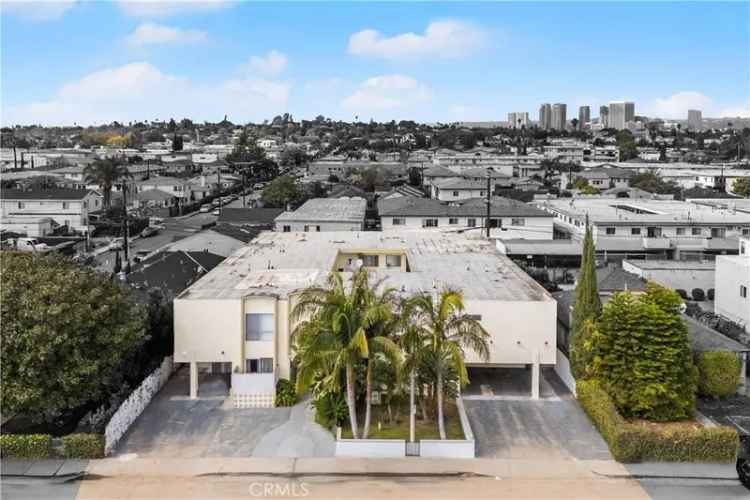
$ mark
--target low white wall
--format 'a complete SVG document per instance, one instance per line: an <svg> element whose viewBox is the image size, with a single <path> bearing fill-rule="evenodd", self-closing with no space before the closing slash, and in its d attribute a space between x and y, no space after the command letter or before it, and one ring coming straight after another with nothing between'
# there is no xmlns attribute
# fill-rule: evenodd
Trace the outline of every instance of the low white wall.
<svg viewBox="0 0 750 500"><path fill-rule="evenodd" d="M554 368L556 373L563 382L574 395L576 394L576 383L571 370L569 359L558 349L556 349L557 354L556 363Z"/></svg>
<svg viewBox="0 0 750 500"><path fill-rule="evenodd" d="M246 394L269 393L275 393L275 379L274 374L270 373L253 374L231 373L231 386L233 394Z"/></svg>
<svg viewBox="0 0 750 500"><path fill-rule="evenodd" d="M394 458L405 457L405 440L387 439L368 439L364 440L346 439L338 439L336 443L335 455L338 457L381 457Z"/></svg>
<svg viewBox="0 0 750 500"><path fill-rule="evenodd" d="M429 458L475 458L475 440L431 440L422 439L420 442L420 457Z"/></svg>
<svg viewBox="0 0 750 500"><path fill-rule="evenodd" d="M109 455L119 441L129 428L148 405L154 396L164 385L173 371L173 364L172 357L165 357L160 367L155 370L147 377L143 381L119 407L105 427L105 454Z"/></svg>

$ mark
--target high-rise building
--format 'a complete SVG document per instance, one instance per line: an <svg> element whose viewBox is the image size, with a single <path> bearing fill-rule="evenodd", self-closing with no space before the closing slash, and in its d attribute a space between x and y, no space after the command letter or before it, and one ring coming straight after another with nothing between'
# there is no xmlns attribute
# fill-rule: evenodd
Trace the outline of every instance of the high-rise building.
<svg viewBox="0 0 750 500"><path fill-rule="evenodd" d="M688 110L688 129L695 131L701 131L703 127L702 122L702 114L701 110Z"/></svg>
<svg viewBox="0 0 750 500"><path fill-rule="evenodd" d="M560 103L555 103L552 107L551 128L557 130L565 130L566 126L566 114L567 108L566 104Z"/></svg>
<svg viewBox="0 0 750 500"><path fill-rule="evenodd" d="M635 115L635 104L632 102L621 101L619 102L609 102L609 127L617 130L621 130L625 129L628 122L634 121Z"/></svg>
<svg viewBox="0 0 750 500"><path fill-rule="evenodd" d="M551 127L551 119L552 115L551 106L549 103L545 103L540 106L539 113L539 122L538 127L544 130L549 130Z"/></svg>
<svg viewBox="0 0 750 500"><path fill-rule="evenodd" d="M590 106L580 106L578 115L578 130L584 130L586 124L590 122Z"/></svg>
<svg viewBox="0 0 750 500"><path fill-rule="evenodd" d="M608 128L609 124L609 110L608 106L600 106L599 113L599 122L602 126L602 128Z"/></svg>
<svg viewBox="0 0 750 500"><path fill-rule="evenodd" d="M510 128L528 128L528 112L512 112L508 114L508 123Z"/></svg>

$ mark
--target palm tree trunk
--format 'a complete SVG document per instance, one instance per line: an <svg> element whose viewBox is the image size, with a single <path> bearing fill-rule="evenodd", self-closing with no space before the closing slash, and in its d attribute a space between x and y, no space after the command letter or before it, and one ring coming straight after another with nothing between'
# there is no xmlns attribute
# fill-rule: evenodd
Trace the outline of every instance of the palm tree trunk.
<svg viewBox="0 0 750 500"><path fill-rule="evenodd" d="M443 405L443 382L442 373L438 373L437 378L437 387L436 389L437 393L436 397L437 401L437 409L438 413L437 417L440 439L445 441L446 437L444 422Z"/></svg>
<svg viewBox="0 0 750 500"><path fill-rule="evenodd" d="M416 414L415 399L415 371L412 369L410 373L410 402L409 411L410 427L409 438L410 442L415 442L415 418Z"/></svg>
<svg viewBox="0 0 750 500"><path fill-rule="evenodd" d="M347 364L346 369L347 397L347 403L349 412L351 429L353 438L358 440L358 427L356 409L356 405L354 385L354 378L353 367L351 364Z"/></svg>
<svg viewBox="0 0 750 500"><path fill-rule="evenodd" d="M366 409L364 426L362 436L363 440L368 438L371 419L371 409L372 387L372 361L369 357L367 362L366 381Z"/></svg>

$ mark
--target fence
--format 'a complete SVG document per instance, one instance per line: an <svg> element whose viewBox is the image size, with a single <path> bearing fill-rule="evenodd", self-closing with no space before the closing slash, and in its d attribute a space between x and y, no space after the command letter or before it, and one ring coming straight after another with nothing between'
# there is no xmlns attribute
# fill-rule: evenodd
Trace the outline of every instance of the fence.
<svg viewBox="0 0 750 500"><path fill-rule="evenodd" d="M164 357L161 365L147 377L143 381L120 406L111 418L105 428L105 454L108 455L112 452L119 441L133 423L149 404L152 399L164 385L173 371L173 365L172 356Z"/></svg>

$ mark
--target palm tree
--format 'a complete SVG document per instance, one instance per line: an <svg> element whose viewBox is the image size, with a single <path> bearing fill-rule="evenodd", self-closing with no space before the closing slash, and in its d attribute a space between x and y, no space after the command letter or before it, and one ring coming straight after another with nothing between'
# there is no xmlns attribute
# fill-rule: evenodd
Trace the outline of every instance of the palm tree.
<svg viewBox="0 0 750 500"><path fill-rule="evenodd" d="M293 332L293 337L298 365L297 392L304 392L314 381L319 380L325 385L334 389L340 388L340 373L344 370L347 390L347 402L353 438L358 438L358 425L356 409L354 366L360 359L368 357L369 349L366 328L378 315L369 302L370 291L367 272L364 268L353 274L350 287L346 286L340 273L334 272L329 276L327 287L311 287L302 291L292 313L292 321L299 321Z"/></svg>
<svg viewBox="0 0 750 500"><path fill-rule="evenodd" d="M381 284L380 282L366 288L365 293L365 324L368 347L366 374L365 418L362 435L363 439L367 438L369 434L371 415L372 388L373 384L372 372L376 356L384 356L397 371L401 363L401 350L393 338L398 328L399 318L393 312L395 301L395 288L386 288L380 293L376 293Z"/></svg>
<svg viewBox="0 0 750 500"><path fill-rule="evenodd" d="M409 440L415 443L415 407L416 377L419 367L424 364L427 350L428 331L423 327L419 317L419 311L416 298L409 298L402 301L399 314L400 329L399 343L405 355L403 366L404 373L408 373L409 381L410 402L409 407L410 429Z"/></svg>
<svg viewBox="0 0 750 500"><path fill-rule="evenodd" d="M113 186L121 179L131 177L130 173L125 165L118 163L116 159L112 158L98 158L91 164L86 166L83 170L85 182L98 185L102 189L103 195L103 201L105 210L109 209L111 204L111 191Z"/></svg>
<svg viewBox="0 0 750 500"><path fill-rule="evenodd" d="M415 297L415 305L421 312L423 327L427 333L427 343L428 347L424 360L434 375L436 382L435 390L437 402L438 427L441 440L446 438L443 408L444 382L448 373L455 372L461 385L468 383L468 375L464 362L464 349L470 349L485 360L489 360L489 334L477 320L464 312L463 293L459 290L448 288L441 291L436 301L430 293L424 293Z"/></svg>

